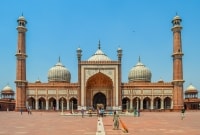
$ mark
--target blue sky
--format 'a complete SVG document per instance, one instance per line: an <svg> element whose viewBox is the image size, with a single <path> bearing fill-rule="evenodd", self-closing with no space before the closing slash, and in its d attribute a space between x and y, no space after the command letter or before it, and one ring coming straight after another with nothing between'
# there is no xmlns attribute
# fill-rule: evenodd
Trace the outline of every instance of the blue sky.
<svg viewBox="0 0 200 135"><path fill-rule="evenodd" d="M41 0L19 0L0 0L0 14L1 18L0 25L0 61L1 65L0 76L0 89L3 89L8 83L15 91L16 67L16 59L15 55L17 47L17 24L16 20L23 14L28 21L27 28L28 29L26 41L27 49L27 80L34 83L38 78L43 82L47 82L47 78L48 70L58 62L59 55L61 58L61 62L68 68L72 75L71 82L77 82L77 63L76 50L79 46L83 52L82 60L86 60L96 52L99 39L101 42L101 49L113 60L117 60L117 47L123 48L122 69L122 82L128 82L128 74L130 70L138 61L140 55L142 63L146 65L152 72L152 82L157 82L161 78L167 82L172 82L172 43L171 20L177 13L182 19L182 42L184 55L183 60L184 79L185 81L184 86L185 90L191 82L199 91L200 87L200 63L198 59L200 58L200 26L200 0L194 0L190 1L186 0Z"/></svg>

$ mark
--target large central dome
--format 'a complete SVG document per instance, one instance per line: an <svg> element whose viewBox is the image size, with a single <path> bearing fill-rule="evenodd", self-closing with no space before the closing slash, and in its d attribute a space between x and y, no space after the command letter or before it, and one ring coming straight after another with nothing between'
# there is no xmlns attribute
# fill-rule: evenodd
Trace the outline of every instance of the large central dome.
<svg viewBox="0 0 200 135"><path fill-rule="evenodd" d="M128 76L129 82L140 81L147 82L151 82L151 72L145 65L140 62L140 57L139 60L137 64L131 69Z"/></svg>
<svg viewBox="0 0 200 135"><path fill-rule="evenodd" d="M97 51L96 51L94 55L89 58L88 61L111 61L111 60L106 54L105 55L101 49L100 44L100 40L99 42L99 46Z"/></svg>
<svg viewBox="0 0 200 135"><path fill-rule="evenodd" d="M48 81L64 82L68 82L69 84L71 77L71 75L68 69L63 66L61 62L60 63L60 59L59 62L53 67L49 70L48 75Z"/></svg>

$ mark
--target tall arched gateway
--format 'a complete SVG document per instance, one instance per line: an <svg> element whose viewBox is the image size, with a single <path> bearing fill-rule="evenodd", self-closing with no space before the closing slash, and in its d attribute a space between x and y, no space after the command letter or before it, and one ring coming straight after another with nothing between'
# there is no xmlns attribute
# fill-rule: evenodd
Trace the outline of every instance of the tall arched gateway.
<svg viewBox="0 0 200 135"><path fill-rule="evenodd" d="M100 72L97 73L89 78L86 85L86 106L89 107L94 107L95 109L99 106L104 107L106 110L106 107L111 107L112 105L112 97L111 99L113 92L113 85L112 81L109 77L104 74Z"/></svg>

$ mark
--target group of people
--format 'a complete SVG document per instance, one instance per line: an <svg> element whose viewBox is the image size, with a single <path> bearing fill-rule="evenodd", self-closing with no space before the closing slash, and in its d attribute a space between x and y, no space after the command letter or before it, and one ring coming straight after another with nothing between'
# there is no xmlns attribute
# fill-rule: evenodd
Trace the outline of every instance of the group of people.
<svg viewBox="0 0 200 135"><path fill-rule="evenodd" d="M27 106L26 109L28 113L29 114L27 115L32 114L31 106ZM19 110L22 116L23 113L23 109L22 108Z"/></svg>
<svg viewBox="0 0 200 135"><path fill-rule="evenodd" d="M98 111L98 116L100 117L104 117L104 114L105 112L103 108L99 108Z"/></svg>

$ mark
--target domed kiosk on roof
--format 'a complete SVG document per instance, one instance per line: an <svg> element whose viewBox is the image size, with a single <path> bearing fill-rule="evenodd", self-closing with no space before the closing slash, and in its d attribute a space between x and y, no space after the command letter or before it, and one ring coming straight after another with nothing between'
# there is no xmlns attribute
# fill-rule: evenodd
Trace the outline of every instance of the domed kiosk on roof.
<svg viewBox="0 0 200 135"><path fill-rule="evenodd" d="M58 63L48 71L48 81L51 82L68 82L69 84L71 77L71 75L68 69L63 66L59 59Z"/></svg>
<svg viewBox="0 0 200 135"><path fill-rule="evenodd" d="M200 107L200 99L198 97L198 90L191 84L190 84L185 91L185 95L184 106L186 109L199 109Z"/></svg>
<svg viewBox="0 0 200 135"><path fill-rule="evenodd" d="M198 91L191 83L187 88L185 92L186 96L190 95L194 95L198 94Z"/></svg>
<svg viewBox="0 0 200 135"><path fill-rule="evenodd" d="M12 88L8 85L6 85L2 90L0 93L0 98L1 96L0 101L0 111L13 111L15 108L15 101L14 99L15 93Z"/></svg>
<svg viewBox="0 0 200 135"><path fill-rule="evenodd" d="M138 83L138 81L147 82L151 82L151 71L142 63L141 62L139 57L139 60L137 64L130 70L128 77L129 82L133 82L137 81Z"/></svg>
<svg viewBox="0 0 200 135"><path fill-rule="evenodd" d="M8 85L3 88L1 94L3 99L4 98L9 98L14 99L14 94L15 94L12 88Z"/></svg>
<svg viewBox="0 0 200 135"><path fill-rule="evenodd" d="M2 93L14 93L14 92L11 87L7 85L7 86L4 87L2 91Z"/></svg>

